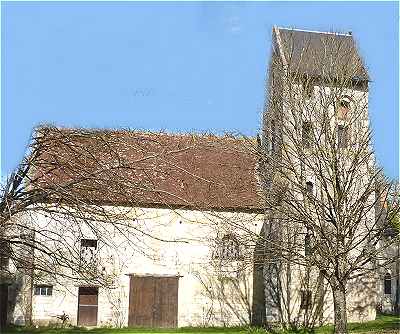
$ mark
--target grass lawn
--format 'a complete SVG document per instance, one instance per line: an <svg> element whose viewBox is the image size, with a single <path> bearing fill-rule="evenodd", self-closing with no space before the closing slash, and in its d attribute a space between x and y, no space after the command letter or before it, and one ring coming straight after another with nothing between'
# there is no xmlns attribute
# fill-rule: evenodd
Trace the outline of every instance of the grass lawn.
<svg viewBox="0 0 400 334"><path fill-rule="evenodd" d="M163 329L129 328L118 329L98 328L91 329L79 328L56 329L44 328L29 328L18 327L1 332L1 334L139 334L143 333L161 334L165 333L168 334L223 334L268 334L265 331L258 329L235 328L193 328ZM400 318L395 316L383 315L378 315L376 320L364 323L353 323L349 324L350 333L363 334L361 333L400 334ZM316 329L312 332L299 331L281 332L279 334L309 333L322 334L330 334L333 330L333 326L323 326Z"/></svg>
<svg viewBox="0 0 400 334"><path fill-rule="evenodd" d="M359 333L357 334L366 333L393 333L400 334L400 319L398 316L382 315L378 315L376 320L364 323L350 323L348 327L351 333ZM329 326L317 328L316 333L320 334L332 333L333 327Z"/></svg>

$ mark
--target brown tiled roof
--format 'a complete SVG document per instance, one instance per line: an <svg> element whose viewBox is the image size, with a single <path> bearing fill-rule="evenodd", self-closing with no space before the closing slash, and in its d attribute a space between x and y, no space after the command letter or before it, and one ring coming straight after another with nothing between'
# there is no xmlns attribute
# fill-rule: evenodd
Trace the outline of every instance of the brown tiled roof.
<svg viewBox="0 0 400 334"><path fill-rule="evenodd" d="M229 136L153 133L122 130L99 130L65 129L46 127L37 131L36 141L42 144L43 152L37 160L35 175L39 177L35 184L44 189L58 189L65 201L72 200L76 197L80 200L96 203L108 203L113 205L162 206L184 207L202 209L239 210L261 210L261 198L258 188L255 170L257 158L253 151L254 141Z"/></svg>

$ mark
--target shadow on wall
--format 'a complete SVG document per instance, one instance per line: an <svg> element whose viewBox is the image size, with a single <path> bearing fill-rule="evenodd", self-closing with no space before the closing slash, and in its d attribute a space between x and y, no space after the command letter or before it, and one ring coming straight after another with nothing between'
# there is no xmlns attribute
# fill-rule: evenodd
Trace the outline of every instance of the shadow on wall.
<svg viewBox="0 0 400 334"><path fill-rule="evenodd" d="M377 282L378 278L375 273L370 273L352 280L347 285L347 299L348 321L351 322L364 322L372 320L376 318L378 290L377 287Z"/></svg>
<svg viewBox="0 0 400 334"><path fill-rule="evenodd" d="M312 328L330 323L333 323L333 296L329 285L326 281L321 273L315 268L305 268L301 266L297 266L285 261L278 263L269 264L264 267L266 306L266 320L264 323L269 327L273 327L278 324L286 328ZM376 319L376 306L377 296L376 281L377 277L374 273L357 278L351 281L347 285L347 308L348 322L364 322Z"/></svg>

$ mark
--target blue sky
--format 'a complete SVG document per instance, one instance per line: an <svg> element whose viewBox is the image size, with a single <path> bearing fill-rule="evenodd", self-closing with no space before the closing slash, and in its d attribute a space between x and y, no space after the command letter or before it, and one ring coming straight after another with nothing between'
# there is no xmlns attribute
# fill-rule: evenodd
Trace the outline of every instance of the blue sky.
<svg viewBox="0 0 400 334"><path fill-rule="evenodd" d="M264 97L264 84L271 42L271 30L273 25L313 30L346 32L352 30L373 81L370 85L370 116L374 132L374 146L377 158L389 176L399 177L399 93L398 2L248 2L244 3L214 2L162 2L1 2L1 35L1 169L3 175L11 170L23 156L32 128L39 123L51 123L64 126L105 127L119 127L177 132L202 131L236 131L253 136L259 129Z"/></svg>

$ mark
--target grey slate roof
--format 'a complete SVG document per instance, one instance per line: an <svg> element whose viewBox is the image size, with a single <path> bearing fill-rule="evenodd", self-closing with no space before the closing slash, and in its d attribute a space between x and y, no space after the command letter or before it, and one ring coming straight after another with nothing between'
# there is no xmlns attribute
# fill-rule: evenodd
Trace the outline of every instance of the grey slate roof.
<svg viewBox="0 0 400 334"><path fill-rule="evenodd" d="M368 73L357 50L356 44L351 34L341 34L307 31L274 27L274 33L278 43L282 59L289 67L291 71L315 77L320 77L336 75L342 75L344 70L346 74L356 80L369 81Z"/></svg>

